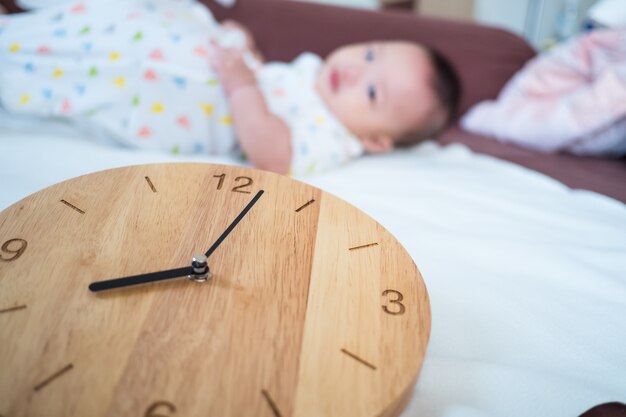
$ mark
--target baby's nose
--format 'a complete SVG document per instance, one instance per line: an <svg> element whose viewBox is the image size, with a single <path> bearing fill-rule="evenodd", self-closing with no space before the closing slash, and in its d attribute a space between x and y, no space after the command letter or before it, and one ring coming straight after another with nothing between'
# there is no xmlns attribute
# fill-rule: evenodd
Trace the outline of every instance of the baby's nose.
<svg viewBox="0 0 626 417"><path fill-rule="evenodd" d="M353 66L349 66L345 67L342 73L342 80L344 84L351 85L358 83L361 79L363 75L363 68L359 66Z"/></svg>

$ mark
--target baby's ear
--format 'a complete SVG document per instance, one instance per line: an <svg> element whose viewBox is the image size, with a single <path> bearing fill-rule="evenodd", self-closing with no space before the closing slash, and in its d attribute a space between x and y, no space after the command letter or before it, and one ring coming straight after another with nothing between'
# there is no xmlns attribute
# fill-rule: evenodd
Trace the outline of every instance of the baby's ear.
<svg viewBox="0 0 626 417"><path fill-rule="evenodd" d="M394 141L392 137L388 135L380 134L382 135L378 135L363 137L360 138L364 148L366 152L371 153L384 153L388 152L392 150L394 146Z"/></svg>

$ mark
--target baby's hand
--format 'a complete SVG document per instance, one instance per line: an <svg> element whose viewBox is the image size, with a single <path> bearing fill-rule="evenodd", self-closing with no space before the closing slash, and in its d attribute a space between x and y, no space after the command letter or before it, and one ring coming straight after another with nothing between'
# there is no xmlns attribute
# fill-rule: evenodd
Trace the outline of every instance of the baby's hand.
<svg viewBox="0 0 626 417"><path fill-rule="evenodd" d="M215 52L212 57L212 65L218 76L221 82L226 95L230 97L234 91L244 86L251 85L256 86L256 81L255 76L251 69L245 64L241 52L232 48L224 48L216 47Z"/></svg>
<svg viewBox="0 0 626 417"><path fill-rule="evenodd" d="M244 35L245 41L245 45L248 50L252 51L256 48L255 41L249 29L242 24L238 22L233 20L228 19L221 22L222 27L227 30L231 30L240 31Z"/></svg>
<svg viewBox="0 0 626 417"><path fill-rule="evenodd" d="M236 21L227 19L221 22L222 27L227 30L234 30L243 33L245 40L245 48L261 63L265 62L263 55L257 47L256 42L251 31L247 27L240 23Z"/></svg>

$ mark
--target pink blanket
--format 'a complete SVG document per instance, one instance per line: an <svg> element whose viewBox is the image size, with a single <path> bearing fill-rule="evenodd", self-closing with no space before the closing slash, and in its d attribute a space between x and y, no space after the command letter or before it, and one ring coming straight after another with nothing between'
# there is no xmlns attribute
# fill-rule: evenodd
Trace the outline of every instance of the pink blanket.
<svg viewBox="0 0 626 417"><path fill-rule="evenodd" d="M599 30L581 36L547 53L537 56L509 81L496 100L477 103L461 120L462 127L472 132L495 137L504 142L509 142L544 152L566 152L582 155L600 155L621 156L626 154L626 28L607 30Z"/></svg>

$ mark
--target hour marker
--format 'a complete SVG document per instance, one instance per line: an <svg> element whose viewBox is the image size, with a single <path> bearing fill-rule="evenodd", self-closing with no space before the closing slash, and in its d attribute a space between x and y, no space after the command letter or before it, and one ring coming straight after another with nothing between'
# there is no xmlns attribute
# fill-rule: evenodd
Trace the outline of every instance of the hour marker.
<svg viewBox="0 0 626 417"><path fill-rule="evenodd" d="M265 398L273 412L275 417L282 417L282 414L273 400L265 389L262 389L262 394Z"/></svg>
<svg viewBox="0 0 626 417"><path fill-rule="evenodd" d="M296 208L295 212L299 212L300 211L309 205L315 202L315 201L316 200L312 199L306 203L297 209Z"/></svg>
<svg viewBox="0 0 626 417"><path fill-rule="evenodd" d="M148 176L145 176L145 180L146 180L149 186L154 193L158 192L157 191L154 185Z"/></svg>
<svg viewBox="0 0 626 417"><path fill-rule="evenodd" d="M376 370L376 367L370 363L366 361L354 354L350 352L343 348L342 347L341 352L342 352L361 363L366 366L372 369L372 370Z"/></svg>
<svg viewBox="0 0 626 417"><path fill-rule="evenodd" d="M28 306L25 305L21 305L13 307L12 307L0 310L0 314L19 310L24 309Z"/></svg>
<svg viewBox="0 0 626 417"><path fill-rule="evenodd" d="M75 210L81 214L85 214L85 212L79 208L70 203L65 200L62 199L61 202L67 206Z"/></svg>
<svg viewBox="0 0 626 417"><path fill-rule="evenodd" d="M349 250L353 250L360 249L364 248L378 245L378 243L376 242L374 243L373 243L357 246L349 248Z"/></svg>
<svg viewBox="0 0 626 417"><path fill-rule="evenodd" d="M70 363L60 370L50 376L38 384L34 387L34 391L38 391L40 390L51 382L55 379L59 377L73 368L73 365Z"/></svg>

